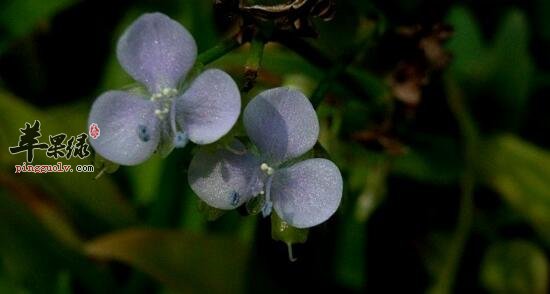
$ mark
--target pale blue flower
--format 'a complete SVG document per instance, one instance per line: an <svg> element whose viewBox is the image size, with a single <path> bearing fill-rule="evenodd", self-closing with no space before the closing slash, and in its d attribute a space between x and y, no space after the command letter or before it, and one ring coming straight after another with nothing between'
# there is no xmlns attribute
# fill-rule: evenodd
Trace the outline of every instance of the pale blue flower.
<svg viewBox="0 0 550 294"><path fill-rule="evenodd" d="M117 58L124 69L136 80L146 87L149 94L143 95L125 91L108 91L97 98L92 107L88 122L97 124L101 130L99 138L91 139L91 144L97 153L110 161L124 165L136 165L146 160L156 151L166 154L176 147L184 147L188 140L200 144L209 144L219 139L231 129L240 114L240 93L237 86L231 77L223 71L215 69L206 70L196 78L185 92L178 91L178 86L193 66L197 56L197 49L195 41L188 31L179 23L160 13L142 14L124 33L117 44Z"/></svg>
<svg viewBox="0 0 550 294"><path fill-rule="evenodd" d="M271 207L285 221L294 227L303 228L311 227L326 221L337 209L342 198L343 181L339 170L331 160L317 158L304 160L290 165L289 160L295 159L312 149L319 137L319 122L314 109L308 99L300 92L286 88L276 88L261 93L248 104L243 115L243 119L247 134L258 151L247 150L245 146L237 140L228 146L214 151L201 148L191 161L188 176L193 191L204 201L211 206L221 209L233 209L259 195L263 195L266 199L263 211L265 217L271 212Z"/></svg>

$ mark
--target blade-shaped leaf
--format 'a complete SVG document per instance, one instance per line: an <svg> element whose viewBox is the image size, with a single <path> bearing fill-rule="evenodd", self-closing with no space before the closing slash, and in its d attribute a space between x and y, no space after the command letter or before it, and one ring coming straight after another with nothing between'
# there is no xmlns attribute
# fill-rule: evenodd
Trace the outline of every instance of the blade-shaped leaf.
<svg viewBox="0 0 550 294"><path fill-rule="evenodd" d="M69 172L67 173L50 173L44 174L22 173L15 176L38 186L47 194L52 196L63 205L71 216L79 216L74 220L94 231L101 230L107 227L121 227L135 222L134 210L122 199L120 192L113 181L106 176L94 182L94 173L87 173ZM61 133L66 133L68 138L87 131L86 120L88 108L84 107L66 107L62 109L50 109L46 112L41 111L21 101L17 98L7 93L0 92L0 108L4 112L0 117L0 149L7 151L0 152L0 170L10 173L14 173L14 165L21 164L26 158L24 153L11 155L7 152L9 146L17 145L20 133L18 129L24 127L25 122L41 121L41 137L37 139L41 142L48 142L48 135L55 135ZM74 157L69 160L62 158L56 160L46 157L46 150L35 150L33 164L55 164L60 161L65 165L72 165L73 170L77 164L92 164L92 157L83 160Z"/></svg>
<svg viewBox="0 0 550 294"><path fill-rule="evenodd" d="M534 244L526 241L517 240L494 244L489 248L482 263L481 268L480 277L483 284L490 293L515 293L538 294L547 293L548 285L548 261L543 251Z"/></svg>
<svg viewBox="0 0 550 294"><path fill-rule="evenodd" d="M530 33L527 19L524 14L516 10L511 10L505 17L496 35L491 53L496 59L493 77L490 81L489 87L493 87L495 92L498 96L498 104L500 107L495 110L502 113L500 118L503 122L503 126L514 128L517 126L525 108L531 89L534 71L534 67L529 50L529 37Z"/></svg>
<svg viewBox="0 0 550 294"><path fill-rule="evenodd" d="M186 293L239 293L243 290L244 274L248 251L246 247L241 244L237 238L217 236L206 236L189 232L169 230L143 229L136 228L117 232L104 236L92 241L85 246L86 251L90 256L101 259L108 259L120 261L133 266L151 275L173 289Z"/></svg>
<svg viewBox="0 0 550 294"><path fill-rule="evenodd" d="M500 193L510 206L523 215L546 241L550 243L550 153L511 135L505 135L491 139L485 143L483 153L479 157L482 161L479 167L485 183Z"/></svg>
<svg viewBox="0 0 550 294"><path fill-rule="evenodd" d="M75 0L60 0L44 1L40 0L10 1L9 0L0 2L0 30L5 32L6 34L0 38L0 54L5 46L14 39L19 38L30 32L41 22L47 21L58 12L68 7L76 2Z"/></svg>

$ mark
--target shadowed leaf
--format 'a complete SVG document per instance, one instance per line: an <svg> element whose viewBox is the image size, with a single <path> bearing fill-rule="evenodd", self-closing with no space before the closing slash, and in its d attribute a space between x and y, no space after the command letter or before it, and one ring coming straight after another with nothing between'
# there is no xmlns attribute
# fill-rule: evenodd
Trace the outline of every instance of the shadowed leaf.
<svg viewBox="0 0 550 294"><path fill-rule="evenodd" d="M101 237L90 242L85 246L85 250L90 256L100 259L111 259L126 263L139 269L151 275L175 290L187 293L239 293L243 290L244 274L247 257L247 248L241 244L237 238L217 236L208 236L182 231L143 229L136 228L117 232Z"/></svg>

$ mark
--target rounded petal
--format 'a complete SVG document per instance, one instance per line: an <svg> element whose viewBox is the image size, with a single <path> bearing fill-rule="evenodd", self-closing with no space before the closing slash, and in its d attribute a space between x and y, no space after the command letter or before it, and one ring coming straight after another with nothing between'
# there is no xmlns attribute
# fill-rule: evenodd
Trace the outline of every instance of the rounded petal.
<svg viewBox="0 0 550 294"><path fill-rule="evenodd" d="M329 160L316 158L317 159L309 159L284 169L279 170L274 174L271 189L271 197L274 209L280 217L291 225L298 228L308 228L319 224L325 221L332 216L337 209L341 200L343 188L343 181L339 170L335 164Z"/></svg>
<svg viewBox="0 0 550 294"><path fill-rule="evenodd" d="M191 34L180 24L161 13L151 13L143 15L133 22L118 41L117 50L117 57L122 66L132 77L146 86L151 93L157 93L166 88L176 88L180 80L184 77L194 64L197 53L197 46Z"/></svg>
<svg viewBox="0 0 550 294"><path fill-rule="evenodd" d="M93 123L97 124L100 130L100 136L95 139L90 138L90 142L95 151L108 160L123 165L136 165L148 159L156 149L160 139L159 121L154 113L155 109L155 104L150 101L134 95L130 93L121 91L109 91L99 96L92 106L88 122L90 126Z"/></svg>
<svg viewBox="0 0 550 294"><path fill-rule="evenodd" d="M219 149L211 151L203 147L199 151L193 158L190 164L188 174L188 180L193 191L204 201L211 206L220 209L233 209L241 205L252 197L260 184L259 175L259 162L253 155L246 151L241 143L236 141L232 149Z"/></svg>
<svg viewBox="0 0 550 294"><path fill-rule="evenodd" d="M301 92L287 88L275 88L261 93L257 96L249 103L244 111L243 121L248 135L253 142L259 149L269 162L273 163L277 163L300 156L312 148L315 144L319 135L319 122L315 111L311 103Z"/></svg>
<svg viewBox="0 0 550 294"><path fill-rule="evenodd" d="M176 99L176 120L178 124L186 133L190 140L198 144L208 144L216 141L229 132L237 120L240 112L241 104L241 99L239 90L233 79L226 73L220 70L214 69L210 69L198 76L187 91L180 97Z"/></svg>

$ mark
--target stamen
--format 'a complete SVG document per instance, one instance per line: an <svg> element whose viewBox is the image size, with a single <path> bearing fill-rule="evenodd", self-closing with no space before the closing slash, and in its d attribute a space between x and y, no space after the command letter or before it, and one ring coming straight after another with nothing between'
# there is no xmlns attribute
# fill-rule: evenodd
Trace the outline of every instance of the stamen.
<svg viewBox="0 0 550 294"><path fill-rule="evenodd" d="M154 113L155 113L155 114L159 119L163 119L165 118L167 113L170 111L165 107L166 108L160 109L156 109Z"/></svg>
<svg viewBox="0 0 550 294"><path fill-rule="evenodd" d="M164 88L159 92L155 93L151 96L151 100L155 100L160 98L167 97L175 96L177 93L177 89L171 88Z"/></svg>
<svg viewBox="0 0 550 294"><path fill-rule="evenodd" d="M151 96L151 100L154 101L164 96L160 93L156 93Z"/></svg>
<svg viewBox="0 0 550 294"><path fill-rule="evenodd" d="M266 173L268 175L272 175L274 173L274 169L271 167L266 163L262 163L260 167L260 169Z"/></svg>

